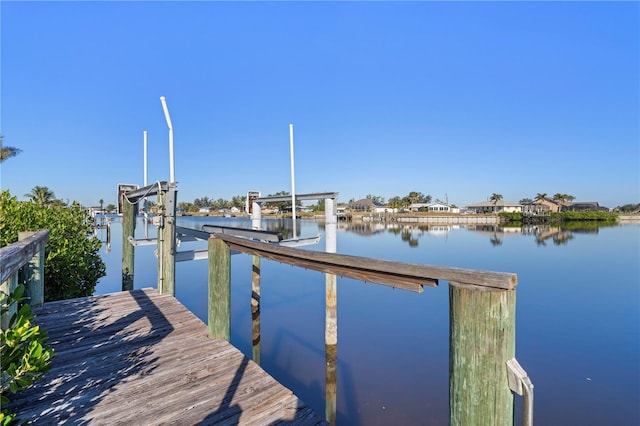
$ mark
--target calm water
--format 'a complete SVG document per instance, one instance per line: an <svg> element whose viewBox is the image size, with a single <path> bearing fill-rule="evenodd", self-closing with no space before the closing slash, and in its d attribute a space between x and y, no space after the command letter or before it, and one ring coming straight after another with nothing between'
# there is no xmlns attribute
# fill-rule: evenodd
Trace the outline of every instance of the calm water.
<svg viewBox="0 0 640 426"><path fill-rule="evenodd" d="M516 357L532 379L535 387L534 418L538 425L640 425L640 224L562 229L544 227L522 228L415 226L388 228L380 224L350 226L342 223L338 227L337 253L409 262L518 273ZM444 425L448 423L448 284L444 282L419 294L338 277L337 425ZM324 274L262 259L261 340L261 365L320 413L325 413ZM242 254L232 256L232 343L251 358L251 256ZM207 283L207 261L191 261L176 264L176 297L206 323ZM109 274L97 285L97 295L121 290L121 225L114 218L111 249L103 245L102 254ZM136 248L135 288L156 287L155 245ZM249 219L179 218L178 225L199 229L204 223L251 228ZM298 221L300 236L323 234L321 244L306 249L324 250L324 230L322 222ZM291 221L263 220L263 228L291 232ZM206 242L182 243L178 250L206 249ZM138 221L137 238L144 237L145 226ZM516 397L516 413L520 411L520 397ZM148 236L154 236L155 228L149 225Z"/></svg>

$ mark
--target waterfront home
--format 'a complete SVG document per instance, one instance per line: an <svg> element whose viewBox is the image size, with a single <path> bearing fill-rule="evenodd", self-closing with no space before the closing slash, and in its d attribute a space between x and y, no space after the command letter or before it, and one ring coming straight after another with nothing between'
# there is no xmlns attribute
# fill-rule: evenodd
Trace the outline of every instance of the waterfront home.
<svg viewBox="0 0 640 426"><path fill-rule="evenodd" d="M473 204L466 207L467 211L473 211L476 213L493 213L508 212L506 213L515 212L523 212L523 208L522 204L506 201L501 200L496 202L490 201L485 201Z"/></svg>
<svg viewBox="0 0 640 426"><path fill-rule="evenodd" d="M572 203L567 203L562 207L562 211L607 211L610 209L603 206L599 206L599 202L574 202Z"/></svg>
<svg viewBox="0 0 640 426"><path fill-rule="evenodd" d="M410 204L407 210L411 212L425 211L429 212L440 213L458 213L460 212L458 208L455 208L447 204L439 202L433 203L414 203Z"/></svg>
<svg viewBox="0 0 640 426"><path fill-rule="evenodd" d="M382 203L376 202L368 198L367 198L349 203L347 207L350 211L357 212L383 213L397 213L397 209L386 206Z"/></svg>

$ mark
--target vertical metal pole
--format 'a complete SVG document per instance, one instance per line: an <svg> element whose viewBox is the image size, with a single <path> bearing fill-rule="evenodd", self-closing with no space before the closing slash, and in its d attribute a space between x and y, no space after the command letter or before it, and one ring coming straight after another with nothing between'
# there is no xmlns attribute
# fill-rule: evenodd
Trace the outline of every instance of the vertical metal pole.
<svg viewBox="0 0 640 426"><path fill-rule="evenodd" d="M165 117L169 130L169 151L170 173L170 183L175 183L174 162L174 152L173 129L172 124L165 98L163 95L160 99L163 109Z"/></svg>
<svg viewBox="0 0 640 426"><path fill-rule="evenodd" d="M147 179L148 175L147 171L148 153L148 142L147 138L148 134L146 130L143 133L143 154L144 158L143 165L144 163L143 170L143 175L144 173L143 180L144 184L143 185L145 188L148 184L148 180Z"/></svg>
<svg viewBox="0 0 640 426"><path fill-rule="evenodd" d="M291 170L292 200L292 208L293 230L293 238L296 239L297 237L296 222L296 212L295 189L295 183L294 160L294 152L293 129L293 124L289 124L290 136L290 152Z"/></svg>

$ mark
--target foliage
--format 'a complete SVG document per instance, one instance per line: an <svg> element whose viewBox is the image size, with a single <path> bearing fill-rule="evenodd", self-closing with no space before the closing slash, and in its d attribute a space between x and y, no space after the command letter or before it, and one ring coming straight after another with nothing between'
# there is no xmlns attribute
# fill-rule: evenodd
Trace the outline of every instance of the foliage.
<svg viewBox="0 0 640 426"><path fill-rule="evenodd" d="M317 204L312 207L313 211L316 212L324 212L325 210L325 200L323 199L321 199L317 201Z"/></svg>
<svg viewBox="0 0 640 426"><path fill-rule="evenodd" d="M424 195L423 193L415 191L411 191L408 195L402 198L403 207L407 207L411 204L421 203L422 204L426 204L430 203L432 199L431 195Z"/></svg>
<svg viewBox="0 0 640 426"><path fill-rule="evenodd" d="M620 206L616 207L616 210L620 212L627 213L635 213L640 212L640 203L636 204L627 204Z"/></svg>
<svg viewBox="0 0 640 426"><path fill-rule="evenodd" d="M8 393L14 394L20 390L28 387L51 367L51 359L54 354L52 348L42 346L47 337L47 333L38 326L33 324L34 316L28 304L23 304L15 314L9 320L8 329L0 331L0 362L1 366L0 379L1 388L0 397L0 405L4 406L9 403ZM24 286L20 285L8 296L0 292L0 299L1 313L4 315L8 313L10 306L19 304L23 300ZM4 409L0 415L0 425L8 425L17 422L16 415Z"/></svg>
<svg viewBox="0 0 640 426"><path fill-rule="evenodd" d="M379 195L367 194L365 198L368 199L369 199L373 202L383 204L385 203L385 198Z"/></svg>
<svg viewBox="0 0 640 426"><path fill-rule="evenodd" d="M521 222L523 218L523 213L521 212L501 212L497 215L501 218L509 222L519 221Z"/></svg>
<svg viewBox="0 0 640 426"><path fill-rule="evenodd" d="M45 247L45 301L49 301L88 296L92 294L99 279L105 275L105 265L99 255L101 244L98 238L91 235L91 218L74 202L71 207L40 206L33 202L20 202L6 190L0 192L0 245L7 245L17 241L19 232L46 229L50 231L49 240Z"/></svg>
<svg viewBox="0 0 640 426"><path fill-rule="evenodd" d="M19 149L14 147L8 146L4 146L3 144L4 140L3 136L0 135L0 162L2 162L7 159L15 156L21 152L23 152Z"/></svg>
<svg viewBox="0 0 640 426"><path fill-rule="evenodd" d="M568 211L566 212L559 213L561 220L566 221L617 221L617 214L612 212L604 211L588 211L580 212Z"/></svg>
<svg viewBox="0 0 640 426"><path fill-rule="evenodd" d="M52 204L56 199L53 191L52 191L47 187L39 186L35 186L30 193L23 195L29 198L33 202L41 206L48 206Z"/></svg>

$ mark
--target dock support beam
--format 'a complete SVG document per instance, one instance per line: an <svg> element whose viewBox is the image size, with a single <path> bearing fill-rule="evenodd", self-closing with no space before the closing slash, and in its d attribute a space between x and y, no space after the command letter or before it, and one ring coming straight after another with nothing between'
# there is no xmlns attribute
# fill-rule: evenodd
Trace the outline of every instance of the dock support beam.
<svg viewBox="0 0 640 426"><path fill-rule="evenodd" d="M138 210L138 203L131 204L123 192L121 193L122 217L122 291L132 291L134 288L134 257L135 247L129 241L129 237L135 238L136 217Z"/></svg>
<svg viewBox="0 0 640 426"><path fill-rule="evenodd" d="M25 295L31 308L41 307L44 302L44 271L45 253L44 244L34 256L23 268L25 287ZM30 231L26 231L24 232L19 232L18 240L21 241L37 233Z"/></svg>
<svg viewBox="0 0 640 426"><path fill-rule="evenodd" d="M250 303L252 320L252 358L259 366L261 362L261 337L260 314L261 280L261 257L254 255L252 257L252 290ZM261 230L261 204L252 201L252 230Z"/></svg>
<svg viewBox="0 0 640 426"><path fill-rule="evenodd" d="M455 426L484 424L512 426L514 421L514 397L509 387L506 363L515 356L515 289L507 290L462 284L450 281L450 364L450 425Z"/></svg>
<svg viewBox="0 0 640 426"><path fill-rule="evenodd" d="M176 242L176 204L177 192L175 183L170 183L167 191L162 191L158 193L158 203L161 209L161 213L160 222L158 230L158 291L162 294L169 294L175 296L175 264Z"/></svg>
<svg viewBox="0 0 640 426"><path fill-rule="evenodd" d="M208 241L208 334L209 338L223 339L230 342L230 340L231 284L230 269L231 265L230 258L230 248L223 240L211 236Z"/></svg>

